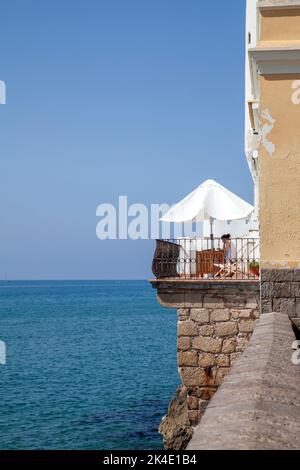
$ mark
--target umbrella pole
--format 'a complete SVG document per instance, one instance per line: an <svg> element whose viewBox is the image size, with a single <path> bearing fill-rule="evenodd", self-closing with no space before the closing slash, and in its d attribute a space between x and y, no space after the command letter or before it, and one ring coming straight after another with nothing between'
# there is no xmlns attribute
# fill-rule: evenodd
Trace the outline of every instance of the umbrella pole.
<svg viewBox="0 0 300 470"><path fill-rule="evenodd" d="M211 236L211 247L213 251L214 249L214 241L213 226L214 219L211 216L210 218L210 223L211 233L210 238Z"/></svg>
<svg viewBox="0 0 300 470"><path fill-rule="evenodd" d="M211 236L210 234L211 240L211 249L213 253L212 252L211 267L211 275L213 278L214 274L214 242L213 225L214 220L211 216L210 218L210 220Z"/></svg>

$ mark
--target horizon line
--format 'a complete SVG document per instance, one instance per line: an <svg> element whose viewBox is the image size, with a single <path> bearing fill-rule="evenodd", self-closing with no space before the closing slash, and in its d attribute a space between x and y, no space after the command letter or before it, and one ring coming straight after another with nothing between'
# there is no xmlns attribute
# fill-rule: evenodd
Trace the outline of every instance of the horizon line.
<svg viewBox="0 0 300 470"><path fill-rule="evenodd" d="M147 281L148 277L146 278L124 278L120 279L114 278L101 278L89 279L73 278L75 279L69 278L56 278L58 279L48 278L50 279L45 278L39 279L35 278L21 279L23 278L0 279L0 282L8 283L11 282L59 282L63 281L68 282L94 282L103 281L108 282L115 281L119 282L124 281Z"/></svg>

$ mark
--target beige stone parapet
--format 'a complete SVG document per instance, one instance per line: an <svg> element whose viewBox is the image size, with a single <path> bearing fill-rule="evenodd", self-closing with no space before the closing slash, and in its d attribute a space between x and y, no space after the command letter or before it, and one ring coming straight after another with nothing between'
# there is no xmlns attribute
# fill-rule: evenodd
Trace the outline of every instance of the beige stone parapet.
<svg viewBox="0 0 300 470"><path fill-rule="evenodd" d="M295 334L289 316L276 313L261 315L249 344L242 356L234 365L208 406L205 413L190 442L187 450L255 450L300 449L300 365L293 364L292 357L295 352Z"/></svg>

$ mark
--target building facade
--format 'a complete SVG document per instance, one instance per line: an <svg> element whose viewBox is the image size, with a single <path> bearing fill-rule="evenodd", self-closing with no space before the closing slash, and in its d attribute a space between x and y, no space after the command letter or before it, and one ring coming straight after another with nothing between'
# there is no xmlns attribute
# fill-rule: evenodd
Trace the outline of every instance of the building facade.
<svg viewBox="0 0 300 470"><path fill-rule="evenodd" d="M260 259L262 290L262 312L282 311L296 317L300 309L300 221L299 217L300 181L300 0L247 0L246 55L246 154L255 184L256 191L256 203L260 226Z"/></svg>

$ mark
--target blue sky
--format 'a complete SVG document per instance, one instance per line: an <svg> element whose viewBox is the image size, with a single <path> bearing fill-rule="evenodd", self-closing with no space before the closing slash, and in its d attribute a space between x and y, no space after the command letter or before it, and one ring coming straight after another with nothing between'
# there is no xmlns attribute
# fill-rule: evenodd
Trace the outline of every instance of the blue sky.
<svg viewBox="0 0 300 470"><path fill-rule="evenodd" d="M154 241L99 241L96 237L96 207L103 202L117 203L119 195L127 195L130 203L175 203L206 179L212 177L251 203L253 199L251 179L244 155L244 39L245 1L153 0L54 0L50 1L26 0L11 0L1 4L0 53L0 79L7 83L7 104L0 107L0 278L19 279L142 279L150 275Z"/></svg>

